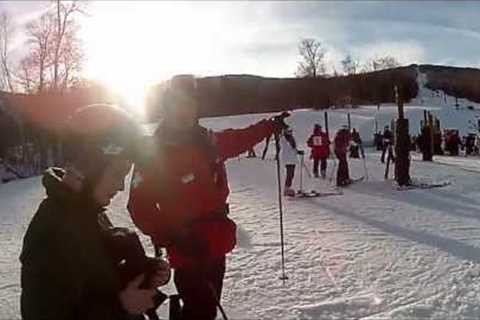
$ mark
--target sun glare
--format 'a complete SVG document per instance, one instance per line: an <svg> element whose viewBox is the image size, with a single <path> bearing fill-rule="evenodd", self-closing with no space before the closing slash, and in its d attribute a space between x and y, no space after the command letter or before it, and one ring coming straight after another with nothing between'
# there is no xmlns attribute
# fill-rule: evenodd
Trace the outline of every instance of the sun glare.
<svg viewBox="0 0 480 320"><path fill-rule="evenodd" d="M225 28L218 28L224 22L218 21L219 13L209 12L210 20L203 15L201 21L199 11L201 7L181 2L135 2L131 1L119 2L101 1L92 3L91 16L86 18L82 24L82 30L87 54L86 73L87 77L102 83L121 94L131 107L132 111L140 115L143 115L143 98L149 85L165 80L178 73L209 72L210 63L218 54L218 41Z"/></svg>

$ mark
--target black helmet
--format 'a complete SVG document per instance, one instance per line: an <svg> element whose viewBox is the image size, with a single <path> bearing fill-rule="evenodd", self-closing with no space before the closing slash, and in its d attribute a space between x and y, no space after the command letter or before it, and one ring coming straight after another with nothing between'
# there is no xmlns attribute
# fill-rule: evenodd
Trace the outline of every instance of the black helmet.
<svg viewBox="0 0 480 320"><path fill-rule="evenodd" d="M177 75L173 77L170 81L164 93L163 98L163 104L164 112L168 112L172 108L184 106L194 106L198 109L197 88L197 81L194 76L189 74L183 75Z"/></svg>
<svg viewBox="0 0 480 320"><path fill-rule="evenodd" d="M130 160L135 160L138 153L138 147L142 137L140 127L132 117L124 110L115 105L103 104L94 104L80 108L70 117L65 126L63 145L64 156L67 163L72 163L87 176L101 173L113 158L120 157Z"/></svg>

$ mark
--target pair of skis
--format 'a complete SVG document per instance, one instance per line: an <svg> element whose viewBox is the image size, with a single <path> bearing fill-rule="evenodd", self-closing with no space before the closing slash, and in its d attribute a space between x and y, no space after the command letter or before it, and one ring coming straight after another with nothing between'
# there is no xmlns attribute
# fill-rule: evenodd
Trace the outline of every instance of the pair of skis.
<svg viewBox="0 0 480 320"><path fill-rule="evenodd" d="M298 190L296 194L292 196L289 196L289 198L308 198L325 197L332 196L343 195L343 194L342 190L338 189L333 189L335 190L324 192L320 192L315 190L307 191L302 190Z"/></svg>
<svg viewBox="0 0 480 320"><path fill-rule="evenodd" d="M330 191L324 192L320 192L316 190L306 191L303 188L303 172L304 168L305 170L310 179L312 176L309 171L305 164L304 159L304 153L300 154L301 159L300 170L300 184L299 189L296 193L295 195L289 197L294 198L309 198L322 197L338 195L342 195L343 193L341 190L337 189Z"/></svg>
<svg viewBox="0 0 480 320"><path fill-rule="evenodd" d="M399 191L413 190L420 189L431 189L444 187L449 185L452 183L449 181L443 181L445 182L433 183L412 183L408 185L404 186L398 186L397 189Z"/></svg>

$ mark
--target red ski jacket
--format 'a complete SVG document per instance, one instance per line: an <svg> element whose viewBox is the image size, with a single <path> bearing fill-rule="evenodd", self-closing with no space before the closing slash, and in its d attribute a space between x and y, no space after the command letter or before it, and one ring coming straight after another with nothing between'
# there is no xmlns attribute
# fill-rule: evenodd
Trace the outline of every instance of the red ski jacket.
<svg viewBox="0 0 480 320"><path fill-rule="evenodd" d="M155 154L149 164L141 166L136 165L131 187L128 208L134 223L144 233L150 236L156 245L167 248L171 264L175 268L192 263L201 256L202 260L219 258L234 249L236 241L236 225L226 215L229 191L224 161L242 154L273 133L277 127L274 121L263 120L244 129L230 129L220 132L209 131L199 126L187 137L176 137L164 130L158 130L154 137Z"/></svg>
<svg viewBox="0 0 480 320"><path fill-rule="evenodd" d="M311 154L312 158L317 159L324 158L328 158L328 157L330 153L330 147L329 149L330 141L328 135L320 130L315 130L313 134L308 138L307 144L311 149Z"/></svg>
<svg viewBox="0 0 480 320"><path fill-rule="evenodd" d="M343 129L338 131L336 135L334 140L335 146L335 153L342 154L346 154L348 150L350 143L351 139L351 135L349 131L347 129Z"/></svg>

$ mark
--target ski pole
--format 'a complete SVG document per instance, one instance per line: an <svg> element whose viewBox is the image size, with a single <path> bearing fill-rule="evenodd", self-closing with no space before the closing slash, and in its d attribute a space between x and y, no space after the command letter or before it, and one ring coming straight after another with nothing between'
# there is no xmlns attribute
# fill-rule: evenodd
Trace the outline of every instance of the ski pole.
<svg viewBox="0 0 480 320"><path fill-rule="evenodd" d="M281 254L281 258L282 274L280 278L285 285L285 282L288 278L285 272L285 266L284 243L284 239L283 220L283 216L282 193L281 183L280 166L280 158L279 151L280 153L279 134L275 133L276 158L277 173L278 191L278 196L279 210L280 220Z"/></svg>
<svg viewBox="0 0 480 320"><path fill-rule="evenodd" d="M368 181L368 172L366 162L366 157L364 153L363 158L364 172L365 180Z"/></svg>
<svg viewBox="0 0 480 320"><path fill-rule="evenodd" d="M300 172L300 184L299 193L302 193L303 191L303 164L302 166L303 162L303 155L301 155L301 159Z"/></svg>
<svg viewBox="0 0 480 320"><path fill-rule="evenodd" d="M220 300L211 282L204 280L206 281L209 288L217 306L224 320L228 320L228 318L225 311L222 306L220 302Z"/></svg>
<svg viewBox="0 0 480 320"><path fill-rule="evenodd" d="M309 179L313 178L312 177L312 176L309 170L304 161L304 155L302 155L302 162L301 164L303 168L304 168Z"/></svg>
<svg viewBox="0 0 480 320"><path fill-rule="evenodd" d="M266 155L268 150L271 137L272 136L268 136L265 140L265 144L264 149L262 153L262 160L265 160Z"/></svg>
<svg viewBox="0 0 480 320"><path fill-rule="evenodd" d="M384 175L384 179L387 180L388 180L389 170L390 161L390 157L388 156L387 155L387 159Z"/></svg>
<svg viewBox="0 0 480 320"><path fill-rule="evenodd" d="M333 180L333 177L336 169L337 163L337 162L334 158L333 162L334 160L334 165L330 175L329 182L330 180L330 184Z"/></svg>

